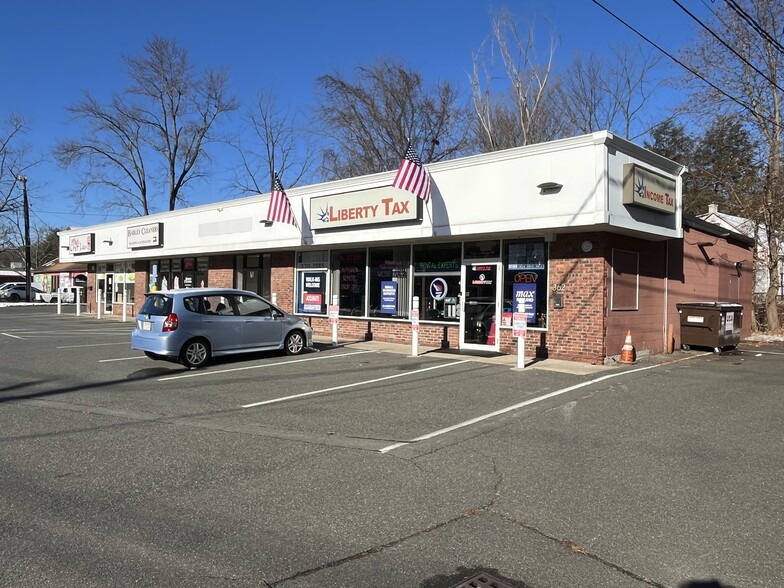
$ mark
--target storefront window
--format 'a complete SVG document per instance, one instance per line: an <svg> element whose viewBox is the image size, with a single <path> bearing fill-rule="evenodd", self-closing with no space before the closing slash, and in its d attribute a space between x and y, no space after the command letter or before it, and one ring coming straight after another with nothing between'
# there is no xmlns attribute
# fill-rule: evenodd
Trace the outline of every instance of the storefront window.
<svg viewBox="0 0 784 588"><path fill-rule="evenodd" d="M527 314L529 327L547 328L547 297L548 293L547 272L547 244L543 241L522 241L505 243L505 270L502 326L512 326L512 312L523 312Z"/></svg>
<svg viewBox="0 0 784 588"><path fill-rule="evenodd" d="M469 241L464 243L464 257L466 260L473 259L480 259L484 260L493 259L500 259L500 241L496 240L489 240L485 241Z"/></svg>
<svg viewBox="0 0 784 588"><path fill-rule="evenodd" d="M331 265L332 275L332 291L339 296L340 315L365 316L365 283L366 255L365 250L345 250L333 252Z"/></svg>
<svg viewBox="0 0 784 588"><path fill-rule="evenodd" d="M209 268L209 257L199 257L196 261L197 270L196 273L196 285L199 287L205 287L209 286L208 278Z"/></svg>
<svg viewBox="0 0 784 588"><path fill-rule="evenodd" d="M409 318L409 290L410 246L405 246L394 247L374 248L370 250L370 271L369 290L370 316L389 318Z"/></svg>
<svg viewBox="0 0 784 588"><path fill-rule="evenodd" d="M270 288L271 274L270 254L251 254L249 255L239 255L235 256L235 273L234 282L237 288L247 290L268 298L271 296Z"/></svg>
<svg viewBox="0 0 784 588"><path fill-rule="evenodd" d="M419 296L419 304L420 316L422 320L432 320L459 321L461 250L461 243L454 244L438 244L418 245L414 246L414 296Z"/></svg>
<svg viewBox="0 0 784 588"><path fill-rule="evenodd" d="M297 253L296 304L296 312L311 314L326 314L329 301L327 287L327 280L329 255L327 251L310 251Z"/></svg>

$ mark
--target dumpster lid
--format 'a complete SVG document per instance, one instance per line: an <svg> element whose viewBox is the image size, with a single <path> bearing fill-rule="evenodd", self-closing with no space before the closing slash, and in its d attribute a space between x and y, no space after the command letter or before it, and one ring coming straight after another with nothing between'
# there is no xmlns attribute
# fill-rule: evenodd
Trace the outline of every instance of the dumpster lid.
<svg viewBox="0 0 784 588"><path fill-rule="evenodd" d="M737 303L710 301L698 301L694 302L689 302L677 303L678 310L691 308L696 309L707 309L730 310L742 310L743 306Z"/></svg>

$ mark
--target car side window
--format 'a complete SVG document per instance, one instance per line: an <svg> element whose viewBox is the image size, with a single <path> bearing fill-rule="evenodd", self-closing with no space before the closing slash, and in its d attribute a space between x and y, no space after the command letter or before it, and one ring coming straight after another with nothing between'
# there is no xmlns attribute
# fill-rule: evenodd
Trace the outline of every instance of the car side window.
<svg viewBox="0 0 784 588"><path fill-rule="evenodd" d="M272 317L272 308L270 304L259 298L252 297L238 296L237 301L238 315L244 316Z"/></svg>
<svg viewBox="0 0 784 588"><path fill-rule="evenodd" d="M201 296L202 306L202 314L220 316L233 316L234 314L232 303L229 297L218 295Z"/></svg>
<svg viewBox="0 0 784 588"><path fill-rule="evenodd" d="M199 303L200 299L197 297L185 297L183 300L183 305L185 309L191 312L196 313L200 313L199 307Z"/></svg>

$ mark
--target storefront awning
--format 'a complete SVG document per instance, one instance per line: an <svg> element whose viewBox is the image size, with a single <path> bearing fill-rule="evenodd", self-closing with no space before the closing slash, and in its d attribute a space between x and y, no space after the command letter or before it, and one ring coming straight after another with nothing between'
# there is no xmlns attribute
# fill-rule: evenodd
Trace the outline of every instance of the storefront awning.
<svg viewBox="0 0 784 588"><path fill-rule="evenodd" d="M40 274L54 274L63 272L76 273L87 273L87 263L63 262L59 262L59 261L49 265L42 266L33 270L33 273Z"/></svg>

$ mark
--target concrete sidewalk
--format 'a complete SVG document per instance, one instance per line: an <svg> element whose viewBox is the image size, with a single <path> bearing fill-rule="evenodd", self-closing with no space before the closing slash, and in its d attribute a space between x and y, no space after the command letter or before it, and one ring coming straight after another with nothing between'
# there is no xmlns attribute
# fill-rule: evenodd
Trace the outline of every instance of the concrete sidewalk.
<svg viewBox="0 0 784 588"><path fill-rule="evenodd" d="M507 366L511 369L517 369L517 356L508 354L454 349L443 349L439 347L429 347L419 346L417 355L445 359L465 359L478 362ZM576 375L589 375L613 369L613 366L601 366L578 362L553 359L539 359L527 355L525 359L525 369L541 369ZM412 346L408 344L399 344L375 341L353 340L339 340L336 346L358 349L402 354L412 357ZM333 344L330 337L314 336L314 343L327 348Z"/></svg>

